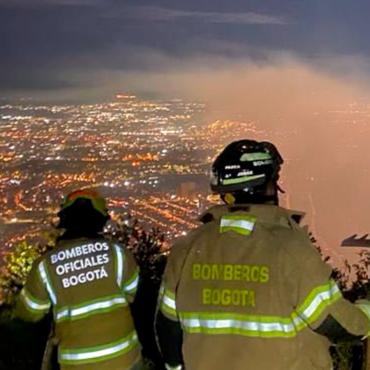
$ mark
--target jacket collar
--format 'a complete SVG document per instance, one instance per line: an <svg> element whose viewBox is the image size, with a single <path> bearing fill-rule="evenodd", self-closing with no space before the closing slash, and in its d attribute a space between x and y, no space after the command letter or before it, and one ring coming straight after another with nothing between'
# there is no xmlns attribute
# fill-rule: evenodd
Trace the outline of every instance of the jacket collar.
<svg viewBox="0 0 370 370"><path fill-rule="evenodd" d="M214 220L218 220L223 216L230 213L247 213L256 217L260 222L276 224L288 227L294 224L299 224L305 215L305 213L299 211L289 210L275 205L265 204L247 204L243 205L237 205L233 206L221 205L213 206L202 214L198 219L203 223L207 223Z"/></svg>

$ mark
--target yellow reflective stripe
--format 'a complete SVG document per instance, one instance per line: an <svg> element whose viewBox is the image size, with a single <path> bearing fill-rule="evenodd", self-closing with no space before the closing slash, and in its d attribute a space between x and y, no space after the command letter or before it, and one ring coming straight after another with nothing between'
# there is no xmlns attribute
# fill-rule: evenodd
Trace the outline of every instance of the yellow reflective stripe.
<svg viewBox="0 0 370 370"><path fill-rule="evenodd" d="M217 334L232 334L253 337L294 337L297 333L296 325L292 318L273 317L263 316L253 316L231 313L180 313L180 319L182 324L187 332L192 333Z"/></svg>
<svg viewBox="0 0 370 370"><path fill-rule="evenodd" d="M138 339L135 331L129 334L129 335L114 342L103 345L88 348L70 349L61 348L59 354L59 363L67 365L74 365L94 363L108 360L119 356L127 353L138 345Z"/></svg>
<svg viewBox="0 0 370 370"><path fill-rule="evenodd" d="M37 313L43 313L47 312L50 308L51 304L49 300L45 300L45 301L37 299L31 295L32 294L25 289L27 288L23 288L20 295L22 299L26 306L26 308L32 312Z"/></svg>
<svg viewBox="0 0 370 370"><path fill-rule="evenodd" d="M115 244L114 246L114 250L116 255L116 259L115 264L117 284L119 287L120 288L122 287L123 275L124 255L122 248L119 245Z"/></svg>
<svg viewBox="0 0 370 370"><path fill-rule="evenodd" d="M342 297L341 293L335 281L331 280L329 282L321 286L314 288L309 294L305 300L296 310L296 312L299 316L310 324L317 320L323 311L330 305Z"/></svg>
<svg viewBox="0 0 370 370"><path fill-rule="evenodd" d="M256 217L248 215L226 215L221 218L220 225L220 234L229 231L234 231L240 234L245 235L250 235L255 227Z"/></svg>
<svg viewBox="0 0 370 370"><path fill-rule="evenodd" d="M262 174L258 175L244 176L243 177L227 179L222 180L222 184L225 185L230 185L237 184L254 180L262 178L266 177L265 176L264 174Z"/></svg>
<svg viewBox="0 0 370 370"><path fill-rule="evenodd" d="M124 289L125 293L132 294L136 292L138 286L139 280L139 269L137 268L136 267L135 271L127 282L124 283Z"/></svg>
<svg viewBox="0 0 370 370"><path fill-rule="evenodd" d="M233 334L254 337L292 337L316 320L328 306L337 301L341 297L341 293L335 282L331 280L327 284L314 288L301 306L288 317L274 317L259 315L255 316L231 313L179 312L180 320L185 330L190 333L219 334ZM367 308L370 314L370 305Z"/></svg>
<svg viewBox="0 0 370 370"><path fill-rule="evenodd" d="M45 286L51 300L54 305L56 305L57 301L57 299L56 295L52 286L51 280L48 273L46 265L44 261L43 261L39 264L38 269L41 279Z"/></svg>
<svg viewBox="0 0 370 370"><path fill-rule="evenodd" d="M160 305L159 307L162 312L165 313L170 316L176 320L178 320L177 316L176 305L175 294L169 290L162 286L160 292Z"/></svg>
<svg viewBox="0 0 370 370"><path fill-rule="evenodd" d="M81 319L92 316L92 315L110 312L118 308L127 306L127 302L125 298L119 295L114 295L112 296L104 297L99 299L88 301L75 306L68 307L64 307L58 310L55 315L55 321L59 323L59 322L67 320L76 320Z"/></svg>

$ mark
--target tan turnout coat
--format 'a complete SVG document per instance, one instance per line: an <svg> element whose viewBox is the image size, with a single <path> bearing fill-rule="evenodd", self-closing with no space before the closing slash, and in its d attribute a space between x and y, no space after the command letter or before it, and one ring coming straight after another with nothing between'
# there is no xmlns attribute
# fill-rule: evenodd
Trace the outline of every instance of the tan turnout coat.
<svg viewBox="0 0 370 370"><path fill-rule="evenodd" d="M138 270L135 262L130 253L119 245L109 242L104 239L87 239L83 238L59 242L58 246L34 263L26 284L21 293L16 310L17 316L30 321L38 321L52 309L56 328L56 338L58 342L58 359L62 370L119 370L130 369L139 359L139 344L128 304L133 301L138 283Z"/></svg>
<svg viewBox="0 0 370 370"><path fill-rule="evenodd" d="M233 208L218 206L207 211L203 218L206 223L173 246L164 277L159 306L162 313L169 319L180 322L184 333L183 352L186 370L245 370L249 369L272 370L329 370L332 366L328 350L329 340L313 331L331 314L345 329L356 335L365 335L369 330L369 322L365 314L343 298L339 289L331 277L331 268L322 261L319 254L310 241L307 234L294 220L300 217L295 213L273 205L247 205Z"/></svg>

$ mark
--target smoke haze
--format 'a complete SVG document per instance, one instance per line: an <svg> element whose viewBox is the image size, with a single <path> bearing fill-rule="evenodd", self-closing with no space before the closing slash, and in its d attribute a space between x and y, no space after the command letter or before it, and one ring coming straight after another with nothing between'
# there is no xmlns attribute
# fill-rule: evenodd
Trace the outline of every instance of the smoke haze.
<svg viewBox="0 0 370 370"><path fill-rule="evenodd" d="M180 95L192 99L199 99L208 103L207 120L228 119L247 121L254 121L259 131L264 131L263 135L256 133L256 138L274 141L280 148L286 161L283 177L283 185L288 194L283 199L284 205L304 210L308 213L307 221L325 252L334 256L335 263L340 264L343 255L351 259L358 250L339 248L341 241L346 237L355 233L364 234L370 231L368 192L370 188L370 152L368 148L370 140L370 95L361 82L354 79L344 79L317 67L312 67L297 61L286 59L274 64L240 63L231 63L224 65L210 61L208 67L194 68L187 66L181 72L169 67L168 73L152 73L145 75L132 75L125 79L129 85L135 82L136 88L172 96Z"/></svg>

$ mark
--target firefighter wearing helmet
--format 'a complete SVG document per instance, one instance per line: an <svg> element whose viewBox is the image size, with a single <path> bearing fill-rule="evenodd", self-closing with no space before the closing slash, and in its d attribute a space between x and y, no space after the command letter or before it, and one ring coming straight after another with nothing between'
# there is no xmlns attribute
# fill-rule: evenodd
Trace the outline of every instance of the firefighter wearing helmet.
<svg viewBox="0 0 370 370"><path fill-rule="evenodd" d="M58 342L58 361L62 370L111 370L138 369L140 360L140 349L129 306L133 301L138 283L138 268L131 254L119 244L110 242L102 237L102 230L109 217L104 199L96 191L85 189L72 192L66 197L59 213L60 220L59 227L65 230L56 247L34 263L25 286L21 292L15 315L27 321L38 321L52 309L55 326L55 335Z"/></svg>
<svg viewBox="0 0 370 370"><path fill-rule="evenodd" d="M213 207L203 214L201 218L203 225L175 244L170 255L163 280L156 323L157 338L168 369L205 370L245 369L278 370L328 370L332 368L329 347L330 341L336 341L345 335L363 337L368 333L370 327L368 318L363 311L343 298L337 284L331 278L332 269L322 261L306 232L298 225L303 214L278 207L279 173L283 160L273 143L242 140L229 144L217 158L212 167L211 189L220 195L225 204Z"/></svg>

